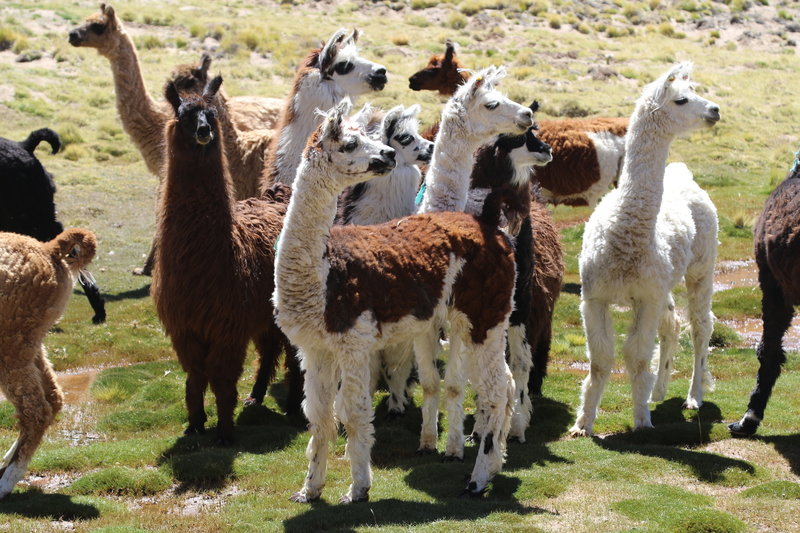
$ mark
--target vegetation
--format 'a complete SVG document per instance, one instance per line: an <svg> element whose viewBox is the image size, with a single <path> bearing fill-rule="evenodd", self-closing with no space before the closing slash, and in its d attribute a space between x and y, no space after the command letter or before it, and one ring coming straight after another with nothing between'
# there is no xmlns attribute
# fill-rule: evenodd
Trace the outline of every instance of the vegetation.
<svg viewBox="0 0 800 533"><path fill-rule="evenodd" d="M790 531L797 527L800 460L798 357L791 353L757 438L745 441L730 439L724 423L742 415L757 367L751 339L734 331L740 322L759 318L760 292L745 286L717 292L713 312L726 323L717 328L710 366L718 384L698 413L680 409L691 371L691 346L685 334L666 402L652 405L656 429L631 433L630 389L619 359L602 404L594 439L568 439L581 382L588 369L580 317L577 260L587 208L556 207L567 264L566 285L557 305L550 371L525 444L510 444L506 465L483 500L457 498L475 457L475 446L468 446L464 463L441 463L437 457L415 456L421 415L416 407L399 420L386 420L385 391L376 396L374 480L370 503L343 508L335 503L350 481L342 436L332 448L328 484L321 502L306 507L287 501L305 476L307 435L303 419L284 416L278 406L286 393L281 381L273 386L265 406L237 411L237 444L218 448L213 431L201 437L184 437L183 374L162 331L149 296L150 280L128 274L143 262L154 229L155 182L117 121L109 63L92 50L69 47L65 34L97 5L44 0L8 4L0 21L0 108L4 137L22 139L33 129L48 126L61 133L67 149L54 157L43 147L36 153L57 180L59 215L66 225L90 227L101 243L92 269L107 298L108 323L93 327L87 301L76 292L61 323L46 339L50 357L59 372L98 374L89 391L70 390L69 404L33 460L29 482L0 504L0 531L282 531L463 531L464 527L516 531ZM363 55L386 64L391 79L385 91L368 96L379 107L421 102L423 124L431 124L442 108L437 94L409 92L406 81L449 38L459 44L459 59L470 68L505 63L512 73L500 87L519 101L540 100L543 117L629 114L641 88L677 60L694 59L701 92L721 105L723 121L674 144L670 159L685 161L717 205L721 220L720 262L752 258L752 228L765 199L789 167L800 142L797 134L800 61L789 41L798 37L789 30L767 31L753 21L784 25L800 19L800 9L791 1L687 1L428 0L328 3L293 1L254 3L220 0L210 10L179 0L166 7L125 0L113 4L135 37L147 87L158 100L164 78L175 64L198 61L202 43L217 47L212 72L221 72L230 95L284 96L302 55L341 26L359 26ZM741 41L718 29L697 29L699 20L727 22L733 17L762 37ZM5 451L17 434L11 408L0 401L0 448ZM623 333L630 314L621 308L614 311L616 331ZM588 71L601 64L618 74L598 81ZM253 380L251 364L239 384L243 398ZM14 59L28 51L40 51L41 59L20 63ZM209 429L216 421L213 406L209 406ZM468 396L467 412L474 411L474 399Z"/></svg>

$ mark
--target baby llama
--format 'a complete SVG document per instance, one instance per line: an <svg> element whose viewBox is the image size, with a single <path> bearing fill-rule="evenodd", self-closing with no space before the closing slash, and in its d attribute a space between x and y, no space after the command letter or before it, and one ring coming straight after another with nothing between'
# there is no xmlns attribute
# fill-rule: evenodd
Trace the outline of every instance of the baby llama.
<svg viewBox="0 0 800 533"><path fill-rule="evenodd" d="M13 233L0 233L0 339L0 390L14 407L20 428L20 435L0 461L0 500L8 495L23 475L46 430L53 422L63 403L63 394L57 382L42 341L55 322L61 317L80 271L86 267L95 255L96 241L93 233L80 229L70 229L59 234L48 242L40 242L33 238Z"/></svg>
<svg viewBox="0 0 800 533"><path fill-rule="evenodd" d="M682 162L666 166L670 144L678 134L713 125L720 119L719 106L693 92L690 63L682 63L675 66L645 88L633 112L627 137L624 162L618 188L606 195L586 223L579 265L582 286L581 309L591 370L583 383L581 402L571 434L591 436L599 402L614 362L614 339L610 308L612 304L631 305L633 318L622 349L626 368L631 381L634 413L634 429L652 427L648 402L663 399L677 346L678 329L671 289L685 277L695 359L692 379L685 406L696 410L701 405L705 388L713 382L707 367L708 344L712 329L711 299L718 224L716 210L707 194L693 181L691 172ZM657 381L654 389L650 365L656 334L661 338Z"/></svg>
<svg viewBox="0 0 800 533"><path fill-rule="evenodd" d="M482 442L467 490L478 495L502 465L513 397L512 378L504 357L504 332L508 322L515 275L513 251L505 236L494 228L499 218L499 197L493 196L481 218L459 212L415 215L377 226L333 226L339 192L373 174L387 173L394 165L394 150L368 137L356 124L343 120L349 106L346 102L332 110L308 143L299 168L276 257L274 298L278 324L299 349L305 374L304 409L312 435L306 452L310 465L302 489L292 496L293 501L308 502L319 498L325 481L329 443L337 436L337 420L343 424L348 435L346 451L351 467L352 484L340 501L344 503L367 500L371 483L370 452L374 439L369 358L384 345L412 340L449 316L452 337L462 344L479 396L479 408L487 412Z"/></svg>

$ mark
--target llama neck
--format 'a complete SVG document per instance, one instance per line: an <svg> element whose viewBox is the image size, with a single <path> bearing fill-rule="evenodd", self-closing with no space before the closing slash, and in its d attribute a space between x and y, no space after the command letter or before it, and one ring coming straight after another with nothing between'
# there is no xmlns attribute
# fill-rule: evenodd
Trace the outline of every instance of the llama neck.
<svg viewBox="0 0 800 533"><path fill-rule="evenodd" d="M136 49L129 35L121 30L113 47L98 51L110 61L114 82L117 108L123 127L142 154L149 171L156 175L161 175L164 156L163 151L163 128L166 121L165 108L153 100L145 86Z"/></svg>
<svg viewBox="0 0 800 533"><path fill-rule="evenodd" d="M646 109L640 109L633 115L626 141L625 156L618 186L618 212L626 215L617 217L616 222L619 226L626 226L629 231L650 236L655 233L656 220L661 207L664 189L664 174L669 151L673 136L664 134L658 124L651 119Z"/></svg>
<svg viewBox="0 0 800 533"><path fill-rule="evenodd" d="M295 181L279 242L275 265L275 303L279 313L293 317L305 317L305 321L324 310L327 276L329 265L324 259L331 228L335 217L339 190L331 187L332 182L322 161L315 160L319 155L311 153L308 158L302 161L297 175L303 177Z"/></svg>
<svg viewBox="0 0 800 533"><path fill-rule="evenodd" d="M444 111L439 132L435 141L434 153L425 178L425 190L422 202L417 211L421 213L445 211L463 211L466 205L475 152L483 139L469 134L466 121L461 114L449 112L449 105Z"/></svg>
<svg viewBox="0 0 800 533"><path fill-rule="evenodd" d="M307 73L296 85L296 89L288 98L287 118L279 134L275 156L275 167L273 175L273 181L289 185L293 185L308 138L322 121L322 117L318 114L316 110L327 110L333 107L347 94L331 80L322 80L319 70L316 69Z"/></svg>
<svg viewBox="0 0 800 533"><path fill-rule="evenodd" d="M378 224L413 214L415 210L414 201L420 181L421 174L417 166L400 162L389 175L376 177L366 183L364 192L352 208L352 213L348 218L347 223L358 225Z"/></svg>

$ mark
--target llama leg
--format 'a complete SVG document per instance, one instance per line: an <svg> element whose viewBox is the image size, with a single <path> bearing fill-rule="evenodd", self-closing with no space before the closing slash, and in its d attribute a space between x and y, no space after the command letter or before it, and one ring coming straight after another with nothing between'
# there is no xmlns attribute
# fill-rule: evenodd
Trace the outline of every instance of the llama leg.
<svg viewBox="0 0 800 533"><path fill-rule="evenodd" d="M334 410L338 418L342 422L347 434L346 455L350 461L352 482L347 493L340 498L340 503L351 503L368 500L368 492L371 486L372 476L370 465L370 455L374 440L372 397L370 386L370 371L367 363L370 356L369 351L358 351L349 355L341 365L342 372L340 388L337 396Z"/></svg>
<svg viewBox="0 0 800 533"><path fill-rule="evenodd" d="M687 273L686 280L689 314L694 352L694 365L690 388L683 407L690 409L698 409L702 404L705 390L712 390L714 384L713 379L707 365L708 347L712 332L714 319L711 309L711 304L713 292L713 271L697 277L692 276Z"/></svg>
<svg viewBox="0 0 800 533"><path fill-rule="evenodd" d="M390 394L388 402L388 412L396 416L404 414L407 406L411 400L408 391L408 382L412 372L414 363L413 342L404 342L388 347L384 351L384 376L387 382Z"/></svg>
<svg viewBox="0 0 800 533"><path fill-rule="evenodd" d="M525 432L529 425L532 411L532 407L528 391L528 383L531 371L532 361L532 353L526 337L526 327L523 325L513 326L508 329L508 339L509 365L515 382L514 401L514 412L512 418L509 438L517 440L521 443L525 443Z"/></svg>
<svg viewBox="0 0 800 533"><path fill-rule="evenodd" d="M470 357L476 370L473 382L478 400L478 408L484 421L480 430L480 442L474 467L466 490L471 494L477 495L485 491L489 481L502 467L513 410L515 385L513 376L505 361L505 326L501 325L490 330L484 344L474 345L466 337L463 341L467 352L466 357Z"/></svg>
<svg viewBox="0 0 800 533"><path fill-rule="evenodd" d="M173 345L183 369L187 374L185 389L185 400L187 408L189 425L183 433L187 435L206 432L204 426L207 418L204 408L204 397L208 382L205 361L207 353L207 345L191 334L183 334L173 336Z"/></svg>
<svg viewBox="0 0 800 533"><path fill-rule="evenodd" d="M634 413L634 429L652 427L648 402L653 386L654 377L650 369L650 364L654 349L655 338L659 322L664 306L661 302L654 302L647 300L634 302L632 310L633 319L623 346L623 353L627 371L631 381Z"/></svg>
<svg viewBox="0 0 800 533"><path fill-rule="evenodd" d="M786 356L782 346L782 339L791 322L793 315L793 307L785 300L782 290L771 274L762 268L759 273L760 283L763 292L762 301L763 333L756 352L759 364L755 387L751 393L748 405L748 409L740 421L730 424L729 429L734 436L749 436L754 434L763 418L765 409L770 397L775 383L780 375L782 366L786 360Z"/></svg>
<svg viewBox="0 0 800 533"><path fill-rule="evenodd" d="M101 295L99 287L91 274L86 271L81 271L79 275L78 279L89 302L94 312L92 319L93 324L99 324L105 322L106 318L105 303Z"/></svg>
<svg viewBox="0 0 800 533"><path fill-rule="evenodd" d="M587 343L587 355L590 362L590 374L583 380L581 395L581 402L577 412L576 422L570 430L571 436L591 436L598 406L613 365L614 355L614 345L613 330L608 303L596 300L585 300L580 303Z"/></svg>
<svg viewBox="0 0 800 533"><path fill-rule="evenodd" d="M10 402L14 405L20 429L20 435L3 460L4 468L0 470L0 500L8 495L22 478L27 470L28 465L40 443L46 429L53 423L53 411L42 387L42 377L33 359L30 363L20 367L4 369L0 383L0 387ZM36 358L38 354L30 354Z"/></svg>
<svg viewBox="0 0 800 533"><path fill-rule="evenodd" d="M229 345L213 344L210 348L206 367L208 379L216 400L218 422L217 429L219 444L228 445L234 443L234 426L233 415L237 401L237 391L236 386L243 369L243 364L246 352L246 345Z"/></svg>
<svg viewBox="0 0 800 533"><path fill-rule="evenodd" d="M657 375L654 387L649 401L656 402L663 401L666 395L667 388L674 366L674 361L675 355L679 347L678 340L680 329L680 324L678 319L672 294L670 294L666 310L662 315L658 330L659 342L659 362Z"/></svg>
<svg viewBox="0 0 800 533"><path fill-rule="evenodd" d="M463 404L467 380L466 365L470 362L465 359L464 347L459 334L451 333L450 338L450 350L445 372L444 380L448 427L448 435L444 457L444 461L463 461L464 447L464 411ZM451 318L452 330L456 329L456 318ZM480 422L476 420L476 426Z"/></svg>
<svg viewBox="0 0 800 533"><path fill-rule="evenodd" d="M543 327L538 340L533 348L532 355L532 368L529 377L528 384L529 396L541 396L543 379L548 374L546 373L552 337L552 324L548 321L547 325Z"/></svg>
<svg viewBox="0 0 800 533"><path fill-rule="evenodd" d="M287 389L287 398L285 408L286 414L294 414L300 412L302 408L303 392L303 384L304 380L297 349L285 338L284 343L285 360L284 364L287 370L286 379L288 383Z"/></svg>
<svg viewBox="0 0 800 533"><path fill-rule="evenodd" d="M440 376L435 363L438 350L438 331L432 327L415 339L414 346L420 382L423 390L422 423L420 438L420 443L417 453L435 453L438 437L438 411Z"/></svg>
<svg viewBox="0 0 800 533"><path fill-rule="evenodd" d="M325 483L329 443L335 440L337 435L337 428L334 416L334 402L337 386L337 369L332 357L324 353L299 351L305 376L304 384L305 398L303 405L304 414L309 422L308 428L311 435L306 451L306 455L309 461L308 472L302 488L291 496L292 501L306 503L319 499Z"/></svg>
<svg viewBox="0 0 800 533"><path fill-rule="evenodd" d="M263 332L254 340L257 351L259 355L258 367L253 386L249 395L243 402L244 406L261 405L266 394L269 384L274 380L279 361L282 346L280 340L276 325L272 324L267 331Z"/></svg>
<svg viewBox="0 0 800 533"><path fill-rule="evenodd" d="M46 349L43 345L41 350L36 359L36 364L41 376L42 387L46 398L51 407L53 419L61 410L64 403L64 395L62 390L56 379L56 377L51 364L47 357Z"/></svg>

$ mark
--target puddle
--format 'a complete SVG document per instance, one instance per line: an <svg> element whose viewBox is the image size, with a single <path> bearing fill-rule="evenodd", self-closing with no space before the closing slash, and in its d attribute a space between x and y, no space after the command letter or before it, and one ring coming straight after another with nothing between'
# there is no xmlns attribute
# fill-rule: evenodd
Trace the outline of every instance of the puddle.
<svg viewBox="0 0 800 533"><path fill-rule="evenodd" d="M72 370L61 373L56 373L56 379L61 387L65 397L65 403L68 405L79 404L88 398L88 391L103 368L92 368L81 370ZM0 391L0 401L6 401L5 397Z"/></svg>
<svg viewBox="0 0 800 533"><path fill-rule="evenodd" d="M719 264L714 276L714 292L741 287L758 287L758 270L754 259L744 261L726 261Z"/></svg>

